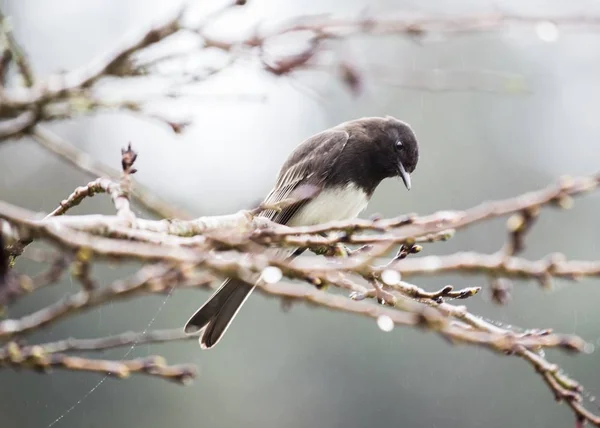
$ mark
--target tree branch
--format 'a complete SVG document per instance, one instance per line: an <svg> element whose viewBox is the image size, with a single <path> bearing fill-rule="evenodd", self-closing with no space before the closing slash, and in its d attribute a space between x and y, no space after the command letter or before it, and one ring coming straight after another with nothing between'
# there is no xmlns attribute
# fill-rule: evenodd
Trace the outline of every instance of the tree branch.
<svg viewBox="0 0 600 428"><path fill-rule="evenodd" d="M164 343L173 341L190 340L197 340L192 336L186 334L179 328L177 329L157 330L146 332L127 332L120 334L106 337L91 339L81 339L69 338L53 342L47 343L21 348L20 352L26 358L30 355L36 353L36 348L41 348L42 352L46 354L70 352L78 352L101 351L109 349L135 345ZM9 357L5 354L0 353L0 361Z"/></svg>
<svg viewBox="0 0 600 428"><path fill-rule="evenodd" d="M120 176L120 172L101 163L86 153L81 151L68 142L39 124L32 129L32 137L43 147L68 162L72 165L92 176L102 176L117 180ZM151 190L136 182L132 187L131 194L139 204L151 213L162 218L172 218L183 219L190 218L188 214L178 209L174 208L172 204L163 200L155 194Z"/></svg>
<svg viewBox="0 0 600 428"><path fill-rule="evenodd" d="M135 219L131 221L124 216L65 216L66 210L96 192L109 192L117 212L128 211L129 176L134 170L135 153L130 147L123 151L123 176L120 183L103 178L77 189L51 215L39 220L28 211L0 201L0 218L9 223L1 229L4 239L42 239L74 254L75 274L84 286L83 290L19 319L7 319L0 322L0 340L12 340L85 310L145 293L163 293L172 287L205 287L218 277L231 277L253 283L267 268L280 270L282 276L318 286L330 285L354 293L349 296L337 295L305 285L260 281L257 288L264 293L279 297L285 302L299 300L323 307L378 319L386 318L394 325L417 327L436 332L452 343L463 343L521 357L538 371L552 391L566 401L580 418L588 412L578 404L582 388L537 354L539 349L552 348L581 352L588 348L580 337L553 334L548 330L534 330L520 333L493 326L467 311L466 307L450 305L445 298L464 299L474 296L481 288L472 286L457 291L450 285L432 293L399 279L401 275L410 276L448 272L480 272L501 277L534 278L540 280L552 276L571 279L586 275L600 275L599 262L568 262L556 257L547 260L533 261L507 256L506 251L495 254L460 253L450 256L406 257L420 249L416 242L436 243L448 238L451 233L478 222L515 213L539 212L543 205L565 206L567 198L597 189L600 176L562 179L559 184L514 198L485 203L464 211L440 212L424 217L411 215L390 219L355 220L308 227L289 228L255 216L262 210L278 207L263 207L226 216L204 217L189 221ZM98 288L90 276L88 266L91 261L103 257L118 261L135 260L151 263L128 280ZM342 256L283 261L274 256L269 247L333 245L375 243ZM127 344L134 340L151 341L151 335L139 335L82 342L42 345L59 355L38 360L38 366L73 367L72 361L59 354L87 346L99 349ZM520 223L511 218L514 248L522 248L525 233L533 224L526 215ZM380 267L372 263L399 243L403 244L393 261ZM75 360L83 370L107 370L104 364ZM143 371L144 364L134 363L136 370L127 365L118 366L124 370ZM361 300L374 298L393 307L377 305ZM370 291L360 284L360 279L369 281L373 287ZM7 356L12 342L8 342L1 351ZM163 338L177 340L178 335ZM390 272L398 272L396 279Z"/></svg>
<svg viewBox="0 0 600 428"><path fill-rule="evenodd" d="M75 371L93 372L123 379L128 377L133 373L148 375L183 384L188 384L196 375L197 371L194 365L181 365L169 366L163 357L153 356L130 360L116 361L91 359L72 356L60 353L45 353L43 348L35 346L27 349L23 352L15 342L10 342L0 356L0 367L5 366L21 369L29 369L45 373L54 368Z"/></svg>
<svg viewBox="0 0 600 428"><path fill-rule="evenodd" d="M184 76L183 85L205 80L232 65L241 54L256 58L265 72L277 76L288 76L300 70L321 68L320 55L337 41L357 35L395 35L421 40L429 34L453 35L495 30L510 25L533 26L546 21L562 26L599 27L600 18L592 16L544 17L497 14L456 17L407 15L378 17L339 18L330 16L304 17L231 41L212 37L206 29L225 11L246 2L236 0L195 26L183 25L185 9L119 43L114 50L82 68L43 78L34 75L25 55L1 15L0 104L0 141L29 135L44 148L95 178L76 190L45 218L0 200L0 304L8 306L27 294L56 282L69 269L83 289L24 316L0 320L0 366L46 371L51 368L102 373L126 378L130 373L141 373L185 383L196 373L188 366L168 366L158 356L121 362L73 357L69 353L103 350L142 343L160 343L191 338L178 330L132 333L96 339L69 339L48 343L26 343L31 336L56 322L111 302L184 287L207 287L218 278L229 277L256 284L260 293L278 298L283 304L298 301L333 310L376 319L382 329L402 325L436 333L453 344L462 343L521 358L539 374L558 400L564 400L579 420L600 426L600 418L581 405L583 387L542 356L541 350L552 347L571 352L589 352L589 345L577 336L556 334L548 329L521 331L496 326L446 300L473 298L481 288L446 286L433 292L406 281L406 277L447 273L481 273L496 279L534 279L546 286L550 278L575 279L585 276L600 276L600 261L568 261L560 255L532 261L519 257L543 206L571 207L573 197L598 189L600 175L562 179L558 184L514 198L484 203L463 211L441 211L428 216L406 215L391 219L354 220L307 227L291 228L274 224L256 214L281 207L259 207L229 215L191 219L132 180L136 155L130 146L122 152L121 172L102 164L45 128L44 123L112 107L166 122L175 133L186 125L146 111L143 101L109 101L93 92L104 78L132 79L148 75L159 76L156 67L167 61L181 59L182 55L171 52L145 62L139 58L147 49L178 33L192 33L199 38L198 52L210 49L219 50L229 58L222 67L210 68L204 73ZM425 247L433 247L469 226L503 216L510 216L508 242L496 254L458 253L448 256L413 257ZM59 251L59 256L40 260L50 267L36 277L15 274L14 259L32 241L45 241ZM135 261L145 264L134 276L102 286L92 275L92 264L101 258L120 263ZM68 210L97 193L107 193L115 208L116 215L67 215ZM273 56L265 44L290 33L307 33L307 47L291 55ZM342 83L353 92L359 91L363 77L351 62L334 60ZM298 246L326 256L281 260L274 253ZM154 214L169 220L153 220L135 217L130 207L130 196ZM14 63L23 84L6 88L6 69ZM380 265L375 264L399 245L395 258ZM282 282L281 278L297 280L302 284ZM363 246L347 250L346 245ZM171 87L163 96L174 94Z"/></svg>
<svg viewBox="0 0 600 428"><path fill-rule="evenodd" d="M393 268L401 272L404 277L423 275L436 275L444 273L468 273L494 275L518 279L533 279L538 281L542 286L546 287L550 286L549 280L553 277L563 279L575 280L588 276L593 277L600 276L600 261L567 261L563 254L554 254L545 259L535 261L514 257L506 257L501 254L483 254L471 252L457 253L447 256L432 256L408 259L394 263Z"/></svg>

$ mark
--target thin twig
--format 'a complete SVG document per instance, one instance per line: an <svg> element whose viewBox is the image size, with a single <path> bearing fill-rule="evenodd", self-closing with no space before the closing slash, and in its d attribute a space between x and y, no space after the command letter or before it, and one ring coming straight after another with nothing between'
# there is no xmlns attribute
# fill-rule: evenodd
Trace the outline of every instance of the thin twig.
<svg viewBox="0 0 600 428"><path fill-rule="evenodd" d="M472 252L465 252L444 256L429 256L398 261L391 266L385 267L396 269L401 272L403 276L436 275L443 273L465 273L495 275L518 279L533 279L539 281L542 286L547 287L552 277L563 279L574 280L589 276L600 276L600 261L567 261L563 255L554 254L545 259L533 261L516 257L506 257L501 254L484 254Z"/></svg>
<svg viewBox="0 0 600 428"><path fill-rule="evenodd" d="M33 128L32 133L33 138L44 148L57 155L79 169L93 176L101 176L108 177L114 180L119 180L121 173L117 170L110 167L96 160L85 152L81 151L65 140L44 127L38 125ZM167 202L158 197L154 192L142 185L136 182L131 192L136 201L151 213L162 218L170 218L185 219L190 218L188 214L178 209L174 208L172 203Z"/></svg>
<svg viewBox="0 0 600 428"><path fill-rule="evenodd" d="M11 28L7 18L0 7L0 25L2 36L2 44L6 46L11 53L11 57L16 64L19 70L19 73L23 79L24 86L31 87L34 83L35 78L30 64L25 53L15 39Z"/></svg>
<svg viewBox="0 0 600 428"><path fill-rule="evenodd" d="M426 217L411 215L390 219L354 220L307 227L288 228L255 216L261 211L282 206L265 206L231 215L190 219L130 179L137 154L129 147L122 152L122 172L109 168L43 127L42 123L111 108L155 118L169 125L174 132L180 132L186 123L148 112L142 101L109 101L96 96L93 91L104 78L130 79L147 75L160 76L153 68L164 61L181 58L171 52L153 61L137 61L138 54L179 32L191 32L202 40L197 50L218 49L228 57L223 66L184 77L185 83L201 81L231 66L242 55L255 57L265 72L284 77L304 69L319 69L318 56L331 45L324 42L360 35L390 34L420 39L429 34L463 34L494 30L510 25L532 26L546 20L562 26L599 27L600 17L590 16L549 17L502 14L462 16L401 16L342 18L320 16L291 21L269 31L258 31L240 40L219 40L208 35L206 29L227 9L246 2L235 0L193 28L183 28L184 10L118 44L112 52L79 69L39 79L1 16L3 53L0 62L0 141L30 134L40 145L90 175L104 177L77 189L45 218L0 200L0 304L8 305L27 293L56 282L69 267L84 289L24 316L0 320L0 366L46 371L52 368L103 373L125 378L131 373L143 373L185 383L196 373L188 366L169 366L157 356L123 362L72 357L68 352L97 351L143 343L157 343L194 338L179 330L131 333L96 339L69 339L43 344L22 344L28 335L82 311L148 293L164 293L175 287L208 287L218 277L231 277L253 284L267 268L280 270L281 276L304 282L300 284L258 282L258 292L279 298L282 302L299 301L334 310L355 314L434 332L452 343L463 343L522 358L535 369L555 396L569 405L581 426L586 421L600 426L600 418L582 406L582 386L540 355L540 349L553 348L577 352L589 349L581 338L542 330L519 331L495 326L461 306L452 305L445 300L471 298L479 292L479 286L457 289L449 285L432 292L405 281L405 277L452 272L485 274L500 281L509 278L534 279L547 286L550 277L574 279L584 276L600 276L600 261L569 261L557 254L543 260L532 261L517 257L525 247L525 238L545 204L568 208L574 196L599 188L600 176L565 178L557 185L514 198L482 204L468 210L438 212ZM449 238L454 231L500 216L509 215L509 242L497 254L459 253L449 256L407 257L420 251L423 243L432 244ZM48 259L49 268L35 277L14 274L10 252L16 256L32 240L44 240L60 251L59 257ZM120 262L139 260L145 264L133 277L100 287L92 273L93 263L102 258ZM110 195L117 215L64 215L87 197L101 192ZM291 54L272 57L265 45L280 36L300 32L310 34L306 49ZM334 65L346 87L358 93L364 78L354 65L346 61ZM293 247L308 248L331 257L280 260L273 254ZM130 206L130 195L153 214L172 219L157 221L135 217ZM7 88L6 70L14 64L24 84ZM400 244L395 258L380 267L374 263ZM328 293L324 287L332 286L351 296ZM388 307L360 300L373 297ZM360 250L347 250L344 245L363 245ZM372 289L362 285L366 280Z"/></svg>
<svg viewBox="0 0 600 428"><path fill-rule="evenodd" d="M0 143L7 138L18 135L34 124L37 118L36 113L30 110L22 111L18 116L0 122Z"/></svg>
<svg viewBox="0 0 600 428"><path fill-rule="evenodd" d="M197 275L184 278L181 270L159 265L152 265L141 269L137 274L126 280L118 280L106 287L84 290L64 297L55 303L19 319L7 319L0 321L0 340L34 331L49 324L82 311L97 307L109 302L130 298L141 294L154 293L163 293L181 283L181 286L205 287L215 279L210 275Z"/></svg>
<svg viewBox="0 0 600 428"><path fill-rule="evenodd" d="M30 108L35 105L39 105L57 98L63 97L71 92L78 91L82 88L88 88L101 78L107 76L118 76L127 75L130 67L129 61L132 54L159 42L172 35L181 29L181 20L184 9L182 9L173 16L160 23L134 35L123 41L111 52L91 62L88 66L60 75L54 76L25 90L17 89L5 93L2 101L4 108L19 109Z"/></svg>
<svg viewBox="0 0 600 428"><path fill-rule="evenodd" d="M53 342L40 344L22 348L21 353L25 356L34 353L36 348L41 348L45 354L55 353L101 351L113 348L117 348L131 345L152 344L184 340L197 339L182 331L182 329L178 328L177 329L161 330L157 330L145 332L127 332L112 336L92 339L81 339L69 338ZM5 358L0 349L0 361Z"/></svg>
<svg viewBox="0 0 600 428"><path fill-rule="evenodd" d="M195 377L197 372L194 365L181 365L169 366L163 357L153 356L129 360L116 361L91 359L72 356L61 353L46 353L42 347L37 346L26 348L25 354L16 342L12 342L7 345L6 350L0 354L0 367L5 366L22 369L31 369L45 374L55 368L76 371L93 372L123 379L128 377L132 374L143 374L183 384L187 384Z"/></svg>

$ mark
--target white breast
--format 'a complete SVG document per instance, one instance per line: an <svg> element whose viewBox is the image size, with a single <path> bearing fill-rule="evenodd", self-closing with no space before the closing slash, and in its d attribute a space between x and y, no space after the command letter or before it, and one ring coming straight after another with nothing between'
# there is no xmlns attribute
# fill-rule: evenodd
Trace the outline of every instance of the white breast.
<svg viewBox="0 0 600 428"><path fill-rule="evenodd" d="M315 198L307 204L296 213L288 224L290 226L305 226L325 223L330 221L350 219L357 217L359 213L365 209L368 203L367 194L353 184L348 184L347 186L334 189L327 189L323 191Z"/></svg>

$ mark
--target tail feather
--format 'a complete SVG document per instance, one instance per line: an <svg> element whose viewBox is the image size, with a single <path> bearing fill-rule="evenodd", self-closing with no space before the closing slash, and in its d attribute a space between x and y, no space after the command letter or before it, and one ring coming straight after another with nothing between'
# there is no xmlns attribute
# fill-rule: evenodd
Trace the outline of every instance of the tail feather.
<svg viewBox="0 0 600 428"><path fill-rule="evenodd" d="M225 333L233 320L252 291L255 288L246 283L238 281L232 281L226 285L232 288L228 298L222 305L219 310L208 324L200 340L200 344L203 349L209 349L216 345L221 338Z"/></svg>
<svg viewBox="0 0 600 428"><path fill-rule="evenodd" d="M208 300L187 322L184 329L186 333L195 333L206 327L200 339L200 344L203 349L209 349L216 345L227 329L245 301L255 287L239 280L231 280L227 279L221 286Z"/></svg>
<svg viewBox="0 0 600 428"><path fill-rule="evenodd" d="M204 329L199 341L202 349L209 349L215 346L224 334L246 300L256 286L240 280L227 278L223 283L203 305L190 318L184 327L184 331L189 334L194 334ZM273 253L284 258L288 257L292 258L296 257L302 253L304 249L278 251Z"/></svg>

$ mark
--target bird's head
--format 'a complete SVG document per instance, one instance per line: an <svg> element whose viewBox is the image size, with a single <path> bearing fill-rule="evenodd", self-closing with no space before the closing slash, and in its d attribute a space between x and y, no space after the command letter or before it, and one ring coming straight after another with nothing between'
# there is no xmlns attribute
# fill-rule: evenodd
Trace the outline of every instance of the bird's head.
<svg viewBox="0 0 600 428"><path fill-rule="evenodd" d="M419 158L419 148L417 139L415 133L408 124L390 116L386 116L383 128L383 138L379 142L379 146L387 146L382 148L394 162L390 163L384 162L391 176L399 176L409 191L411 187L411 180L410 175L416 168Z"/></svg>
<svg viewBox="0 0 600 428"><path fill-rule="evenodd" d="M342 124L351 136L351 140L349 150L351 158L356 160L361 159L360 163L364 166L363 171L367 178L372 179L375 186L384 178L400 177L409 191L411 187L411 174L416 168L419 158L419 148L416 136L411 127L406 123L390 116L384 118L376 117L362 118ZM355 156L355 153L360 153L360 156Z"/></svg>

